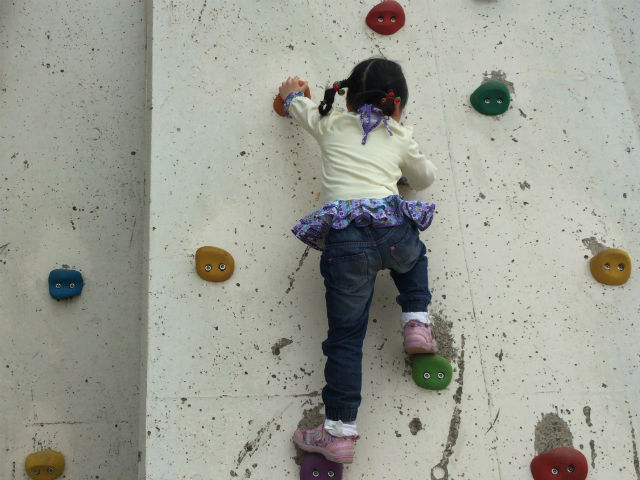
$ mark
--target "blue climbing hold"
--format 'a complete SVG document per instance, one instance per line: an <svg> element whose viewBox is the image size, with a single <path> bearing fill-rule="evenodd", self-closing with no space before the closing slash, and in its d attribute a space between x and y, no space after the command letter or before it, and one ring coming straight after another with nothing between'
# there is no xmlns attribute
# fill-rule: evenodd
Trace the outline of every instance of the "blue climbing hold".
<svg viewBox="0 0 640 480"><path fill-rule="evenodd" d="M71 298L80 294L83 288L83 279L81 274L79 271L68 269L55 269L50 272L49 277L49 291L51 296L56 299L62 299Z"/></svg>

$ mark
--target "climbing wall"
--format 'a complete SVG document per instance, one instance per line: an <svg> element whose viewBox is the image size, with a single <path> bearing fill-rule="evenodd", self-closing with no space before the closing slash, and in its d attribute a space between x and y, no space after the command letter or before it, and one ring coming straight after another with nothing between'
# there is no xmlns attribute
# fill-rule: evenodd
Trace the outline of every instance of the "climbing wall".
<svg viewBox="0 0 640 480"><path fill-rule="evenodd" d="M145 5L139 1L60 0L52 1L12 0L0 4L0 480L26 480L25 460L29 454L50 448L62 453L67 461L63 479L134 479L138 468L138 435L143 267L143 239L145 232L144 175L148 154L145 145ZM80 297L58 301L49 295L48 275L54 268L81 272L85 284Z"/></svg>
<svg viewBox="0 0 640 480"><path fill-rule="evenodd" d="M439 170L439 180L426 192L403 191L406 197L436 202L436 221L422 236L429 249L433 317L442 354L453 365L453 382L438 393L416 387L403 349L393 283L385 272L379 276L365 348L364 386L355 463L345 468L344 478L452 480L513 478L531 480L530 460L557 446L571 446L586 455L590 478L640 479L638 452L640 397L638 251L640 86L638 23L640 8L635 0L540 1L495 0L403 1L406 24L391 36L377 34L364 23L372 2L162 1L15 1L0 4L0 331L0 479L27 479L23 465L28 454L49 448L65 453L65 478L145 478L151 480L239 478L298 478L300 458L289 438L298 425L314 426L322 419L323 360L320 345L327 331L317 252L309 250L288 231L296 220L318 206L319 155L313 139L270 108L279 83L290 74L309 79L313 99L365 57L383 55L402 63L411 91L404 121L415 126L415 136ZM598 284L589 272L589 259L607 246L625 249L635 264L629 282L617 287ZM235 272L225 283L210 283L196 275L195 252L204 245L225 248L235 259ZM511 105L504 115L485 117L472 108L468 96L487 80L501 81L511 92ZM47 278L51 269L81 271L85 288L78 298L58 302L49 296ZM152 97L145 111L145 86Z"/></svg>
<svg viewBox="0 0 640 480"><path fill-rule="evenodd" d="M354 464L345 468L345 478L399 479L531 478L529 463L537 455L557 446L572 446L585 454L593 478L639 479L637 443L640 380L638 355L640 298L637 275L621 287L599 285L589 273L589 259L604 246L623 248L638 262L638 98L631 98L639 77L636 8L631 1L403 1L407 24L392 36L379 35L367 27L364 17L376 2L204 2L155 1L153 5L153 103L146 448L145 461L147 479L298 478L298 457L290 438L299 421L310 425L319 420L324 361L320 346L326 332L322 283L318 268L318 252L308 250L288 231L295 221L318 206L320 158L312 138L272 111L271 102L282 79L295 74L310 82L312 99L319 99L326 85L345 77L356 62L379 54L402 63L411 90L405 121L415 126L415 137L439 169L439 180L426 192L403 191L407 197L437 202L436 221L422 236L429 249L432 305L443 354L454 366L454 382L441 392L423 390L414 385L402 346L394 287L387 273L379 275L364 354L364 398L358 419L361 435ZM215 284L201 280L195 273L194 254L204 244L224 248L234 256L237 270L227 282ZM475 112L468 97L484 81L494 79L508 86L512 102L506 114L491 118Z"/></svg>

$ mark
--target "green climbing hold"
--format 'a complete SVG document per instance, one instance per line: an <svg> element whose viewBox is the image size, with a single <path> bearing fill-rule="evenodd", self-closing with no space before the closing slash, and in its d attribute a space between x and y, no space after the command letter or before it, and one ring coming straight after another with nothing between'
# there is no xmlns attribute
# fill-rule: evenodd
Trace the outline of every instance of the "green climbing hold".
<svg viewBox="0 0 640 480"><path fill-rule="evenodd" d="M435 354L419 354L412 357L412 376L415 383L422 388L433 390L440 390L446 388L452 380L452 368L450 363L444 358Z"/></svg>
<svg viewBox="0 0 640 480"><path fill-rule="evenodd" d="M484 83L473 92L470 98L472 106L479 112L485 115L499 115L507 111L510 103L510 94L508 88L504 83L497 81L489 81Z"/></svg>

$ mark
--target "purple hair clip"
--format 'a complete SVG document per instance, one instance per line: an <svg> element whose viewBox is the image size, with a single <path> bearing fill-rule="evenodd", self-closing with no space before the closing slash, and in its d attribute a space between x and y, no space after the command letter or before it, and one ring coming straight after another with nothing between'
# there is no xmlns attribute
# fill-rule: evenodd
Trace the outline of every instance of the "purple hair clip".
<svg viewBox="0 0 640 480"><path fill-rule="evenodd" d="M391 137L393 134L387 122L387 118L382 111L371 104L366 104L357 109L360 114L360 119L364 133L362 144L365 145L369 133L377 127L382 121Z"/></svg>

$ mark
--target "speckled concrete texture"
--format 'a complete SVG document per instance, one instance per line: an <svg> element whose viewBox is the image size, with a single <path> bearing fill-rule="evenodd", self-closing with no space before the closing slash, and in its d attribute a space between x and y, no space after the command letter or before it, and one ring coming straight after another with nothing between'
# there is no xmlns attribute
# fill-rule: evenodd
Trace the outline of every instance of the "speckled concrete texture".
<svg viewBox="0 0 640 480"><path fill-rule="evenodd" d="M403 351L394 286L387 273L379 275L365 347L363 402L358 421L361 434L354 464L346 467L345 478L459 480L465 478L530 478L529 463L541 446L553 443L544 419L557 417L592 464L593 477L639 479L636 442L640 386L637 351L640 299L637 276L621 287L604 287L591 278L588 262L593 244L624 248L638 259L638 115L637 16L631 1L500 1L404 2L407 25L392 37L379 36L367 28L363 19L376 2L159 2L153 2L153 118L151 168L149 350L147 402L146 478L297 478L296 452L289 438L299 422L320 416L323 361L320 345L327 331L317 252L308 250L288 232L296 220L317 207L319 160L314 139L270 109L278 84L290 74L310 80L312 99L320 99L325 86L345 77L358 60L381 54L402 63L411 90L405 121L415 126L416 138L439 169L439 180L427 192L402 191L408 196L437 202L436 221L422 236L429 249L433 315L444 349L454 368L454 382L442 392L423 391L412 383ZM227 249L236 257L236 274L225 284L207 284L194 275L193 252L207 243ZM507 114L494 118L480 116L469 104L469 95L487 78L499 78L510 86L513 101Z"/></svg>
<svg viewBox="0 0 640 480"><path fill-rule="evenodd" d="M65 479L134 479L138 468L139 381L143 273L143 239L146 228L144 201L144 168L149 154L145 145L145 14L143 1L51 1L13 0L0 3L0 480L28 479L24 469L25 457L36 450L53 449L64 453L66 460ZM83 274L85 285L80 297L59 302L49 296L47 277L54 268L75 268Z"/></svg>
<svg viewBox="0 0 640 480"><path fill-rule="evenodd" d="M636 263L639 250L638 104L637 7L630 1L502 1L402 2L408 18L405 27L392 37L377 36L363 21L376 2L153 2L153 115L151 166L149 345L145 477L152 480L210 478L297 478L296 452L290 438L299 422L320 419L324 363L320 345L327 331L317 252L308 249L288 231L295 221L318 206L319 155L312 138L270 109L278 84L290 74L309 80L313 99L321 98L324 86L345 77L356 62L379 54L401 62L411 90L404 121L415 126L415 137L440 170L437 182L427 192L402 191L407 197L434 201L438 206L435 222L422 236L429 250L433 316L444 353L454 366L454 380L444 392L423 391L413 384L402 348L396 293L388 273L379 275L364 352L364 385L355 462L345 469L345 478L460 480L466 478L530 478L529 463L539 450L569 440L588 457L594 478L639 479L637 445L640 379L638 354L640 299L637 275L621 288L599 285L590 275L588 261L596 244L626 249ZM226 284L207 284L194 275L193 254L199 246L212 244L228 250L236 257L236 273ZM496 118L483 117L471 108L468 96L489 77L507 82L513 95L509 112ZM565 436L554 435L561 423Z"/></svg>
<svg viewBox="0 0 640 480"><path fill-rule="evenodd" d="M639 480L640 392L640 294L637 271L623 287L602 286L591 277L588 260L603 247L625 248L638 265L640 89L638 4L635 0L541 1L499 0L401 1L408 17L404 28L390 37L376 35L363 21L376 2L158 0L41 2L18 0L0 3L0 329L0 479L25 479L21 463L30 452L51 447L67 457L66 478L103 479L198 480L225 478L298 478L299 455L290 439L297 425L311 426L322 419L323 358L320 345L327 331L318 256L289 233L295 221L318 206L319 155L313 139L271 109L277 86L290 74L309 80L314 100L362 59L382 54L403 64L411 92L404 122L415 126L415 137L439 169L439 180L426 192L401 191L407 196L436 202L437 218L422 237L428 247L433 301L430 309L443 354L453 365L453 381L444 391L424 391L412 383L409 358L403 353L395 286L386 272L378 278L364 354L364 386L355 463L345 468L345 479L530 479L529 462L537 454L568 442L585 454L593 478ZM194 252L204 244L222 247L235 257L236 271L226 283L208 284L195 273ZM486 79L504 80L513 95L508 113L495 118L483 117L471 108L468 96ZM61 303L50 298L45 286L49 270L65 266L81 270L87 283L81 297Z"/></svg>

